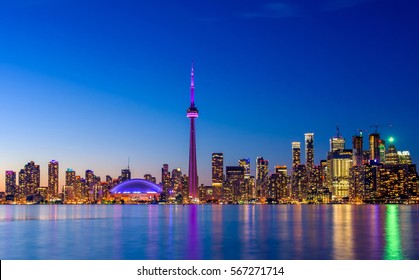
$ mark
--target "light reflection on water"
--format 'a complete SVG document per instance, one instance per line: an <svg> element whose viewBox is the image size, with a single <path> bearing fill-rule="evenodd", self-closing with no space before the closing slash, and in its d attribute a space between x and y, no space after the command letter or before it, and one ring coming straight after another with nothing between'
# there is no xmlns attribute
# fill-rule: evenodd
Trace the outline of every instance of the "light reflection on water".
<svg viewBox="0 0 419 280"><path fill-rule="evenodd" d="M0 259L419 259L419 206L393 205L232 205L97 205L3 205L0 209Z"/></svg>
<svg viewBox="0 0 419 280"><path fill-rule="evenodd" d="M386 223L385 230L386 242L384 259L391 260L398 260L403 259L403 253L401 247L400 231L399 224L399 210L397 205L386 205Z"/></svg>
<svg viewBox="0 0 419 280"><path fill-rule="evenodd" d="M352 233L353 229L352 223L353 221L352 216L351 205L342 205L339 207L333 207L333 252L332 259L354 259L353 242L353 238Z"/></svg>

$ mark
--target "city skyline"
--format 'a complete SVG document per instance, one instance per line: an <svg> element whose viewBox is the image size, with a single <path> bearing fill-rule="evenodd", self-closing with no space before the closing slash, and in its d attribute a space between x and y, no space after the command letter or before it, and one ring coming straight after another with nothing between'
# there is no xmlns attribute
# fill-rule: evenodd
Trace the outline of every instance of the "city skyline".
<svg viewBox="0 0 419 280"><path fill-rule="evenodd" d="M394 137L397 150L410 150L414 163L418 160L419 148L416 143L419 133L413 128L419 116L416 109L418 85L419 40L416 35L419 24L417 17L418 5L413 1L376 1L340 2L332 1L313 1L312 5L299 1L262 1L257 3L233 1L224 3L181 5L170 3L168 9L160 10L160 3L107 2L98 7L91 1L60 1L59 5L50 1L9 3L0 3L0 29L7 43L0 46L0 88L4 104L0 117L4 123L0 140L0 191L5 189L5 170L19 172L30 160L41 166L41 185L47 186L48 162L54 159L60 162L60 189L63 185L65 170L70 167L79 175L90 169L103 178L108 174L117 178L130 157L132 178L142 178L145 173L159 178L161 166L167 162L171 170L179 167L185 173L188 168L188 125L185 121L184 111L188 96L188 75L191 59L196 61L198 102L200 106L197 161L200 184L211 185L211 153L224 152L224 166L234 166L241 158L251 158L251 168L254 175L256 157L269 159L271 171L274 165L286 165L291 170L291 142L304 142L304 133L313 132L315 136L314 164L327 157L329 142L338 124L348 145L359 129L374 133L376 123L384 126L377 128L383 138Z"/></svg>
<svg viewBox="0 0 419 280"><path fill-rule="evenodd" d="M259 156L253 159L249 158L241 158L227 161L228 164L224 163L224 152L213 152L209 159L212 166L210 171L211 175L209 183L198 181L198 185L212 186L216 186L221 179L214 181L214 177L222 178L224 172L227 173L226 166L235 167L239 166L244 168L247 177L252 176L258 179L260 173L263 172L265 177L276 173L278 167L285 168L286 174L291 175L294 167L300 165L311 166L311 159L315 156L314 133L305 133L305 140L310 139L302 148L300 142L294 142L290 143L291 165L281 165L281 163L273 163L269 166L269 160ZM160 173L144 173L141 175L131 175L135 170L130 169L130 162L128 158L128 163L127 167L123 168L108 174L99 174L90 168L85 170L75 170L69 167L59 168L59 161L55 160L50 160L47 165L47 175L43 178L40 166L42 165L32 160L28 161L25 166L37 164L38 175L41 187L46 187L55 194L61 193L62 189L66 184L61 182L67 182L67 172L70 171L76 175L88 180L88 172L100 177L102 182L106 181L108 176L114 179L120 178L124 181L133 178L142 178L150 180L147 176L152 176L157 184L165 185L165 178L170 179L170 173L175 170L182 172L187 171L177 167L171 166L167 163L162 163L161 170L161 179L158 179ZM342 151L350 151L351 166L358 163L357 149L359 145L359 139L357 145L353 142L351 145L345 146L345 138L339 134L339 128L337 134L329 139L330 143L328 154L326 157L321 157L318 161L314 161L312 167L321 167L323 161L327 160L330 153ZM386 153L396 149L395 157L401 157L406 154L410 160L416 165L416 163L411 155L409 150L400 150L394 143L394 137L389 137L388 140L380 139L386 143ZM5 178L4 185L4 190L0 189L1 191L5 191L7 186L7 176L13 173L16 181L19 170L23 170L23 167L16 170L5 170L4 174ZM220 156L222 169L217 171L220 175L214 175L214 156ZM372 133L366 137L361 132L360 135L354 135L352 141L359 138L363 142L369 140L372 136L381 135L378 133ZM339 138L339 148L335 149L332 143ZM372 151L368 145L363 145L366 152ZM265 166L263 170L259 171L259 166ZM306 154L305 158L300 156L302 152ZM312 154L307 161L307 153ZM55 177L59 176L59 182ZM372 159L375 157L368 154ZM41 183L44 181L48 182L45 184ZM133 174L139 174L138 171ZM86 176L82 177L85 172ZM61 170L60 174L57 170ZM188 175L188 173L183 174Z"/></svg>

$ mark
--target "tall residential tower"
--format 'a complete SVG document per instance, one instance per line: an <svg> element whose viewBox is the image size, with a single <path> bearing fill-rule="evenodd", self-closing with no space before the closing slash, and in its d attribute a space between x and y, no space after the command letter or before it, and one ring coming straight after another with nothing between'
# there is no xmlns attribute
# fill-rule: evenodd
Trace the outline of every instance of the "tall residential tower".
<svg viewBox="0 0 419 280"><path fill-rule="evenodd" d="M221 198L223 182L224 180L224 175L223 171L224 167L223 162L223 153L213 153L212 156L212 182L213 192L218 199Z"/></svg>
<svg viewBox="0 0 419 280"><path fill-rule="evenodd" d="M305 136L305 140L306 158L306 164L307 170L310 174L314 166L314 133L306 133Z"/></svg>
<svg viewBox="0 0 419 280"><path fill-rule="evenodd" d="M292 166L293 168L301 164L301 143L299 142L292 142Z"/></svg>
<svg viewBox="0 0 419 280"><path fill-rule="evenodd" d="M52 160L51 160L48 165L48 190L49 198L56 198L58 195L59 189L59 165L58 161Z"/></svg>

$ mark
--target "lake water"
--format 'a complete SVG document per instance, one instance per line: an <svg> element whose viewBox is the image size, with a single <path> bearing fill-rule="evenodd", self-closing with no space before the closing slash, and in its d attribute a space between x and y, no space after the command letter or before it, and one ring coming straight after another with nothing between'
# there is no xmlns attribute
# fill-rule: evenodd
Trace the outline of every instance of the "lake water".
<svg viewBox="0 0 419 280"><path fill-rule="evenodd" d="M1 205L0 210L0 259L41 259L46 260L57 259L98 260L115 259L218 259L291 259L303 260L318 259L322 260L335 259L419 259L419 205L233 205L35 205Z"/></svg>

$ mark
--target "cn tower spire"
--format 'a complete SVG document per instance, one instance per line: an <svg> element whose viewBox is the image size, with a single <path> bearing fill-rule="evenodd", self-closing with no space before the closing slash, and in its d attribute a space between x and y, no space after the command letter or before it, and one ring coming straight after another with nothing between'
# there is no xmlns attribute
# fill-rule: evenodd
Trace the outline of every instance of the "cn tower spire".
<svg viewBox="0 0 419 280"><path fill-rule="evenodd" d="M190 91L191 107L194 107L194 62L192 62L191 73L191 80Z"/></svg>
<svg viewBox="0 0 419 280"><path fill-rule="evenodd" d="M190 134L189 157L189 197L192 199L191 202L195 201L199 199L198 194L198 177L197 170L196 149L196 145L195 120L198 116L198 110L195 106L194 93L194 66L192 62L191 76L191 80L190 93L191 102L190 106L187 111L187 116L190 120Z"/></svg>

